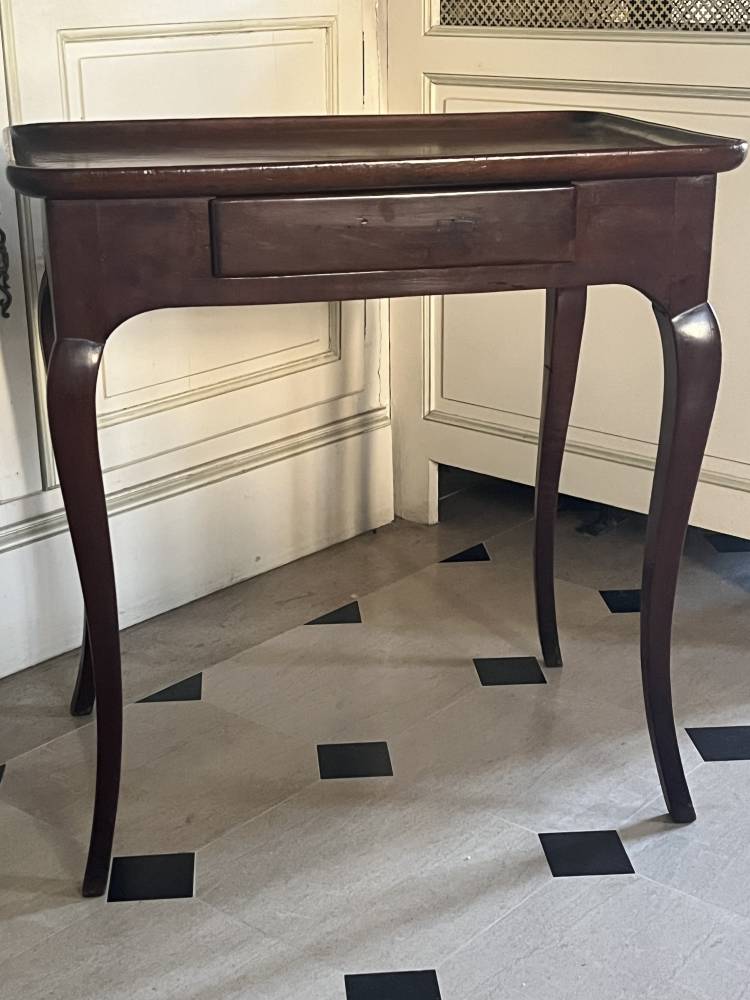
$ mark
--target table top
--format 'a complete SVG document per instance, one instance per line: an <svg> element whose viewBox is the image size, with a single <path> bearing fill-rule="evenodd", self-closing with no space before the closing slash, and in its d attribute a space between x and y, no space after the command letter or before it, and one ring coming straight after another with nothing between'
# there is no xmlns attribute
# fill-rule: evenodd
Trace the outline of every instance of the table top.
<svg viewBox="0 0 750 1000"><path fill-rule="evenodd" d="M31 196L65 199L211 196L521 184L614 178L714 174L740 165L748 147L742 140L707 135L597 112L540 111L441 115L405 115L69 122L20 125L7 130L12 154L7 176L14 187Z"/></svg>

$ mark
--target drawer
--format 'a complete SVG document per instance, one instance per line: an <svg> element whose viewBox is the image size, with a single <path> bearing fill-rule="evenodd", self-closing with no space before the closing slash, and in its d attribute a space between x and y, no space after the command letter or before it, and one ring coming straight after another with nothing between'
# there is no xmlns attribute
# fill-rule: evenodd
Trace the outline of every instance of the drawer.
<svg viewBox="0 0 750 1000"><path fill-rule="evenodd" d="M240 199L215 199L211 204L211 233L215 275L222 277L250 277L405 270L501 264L569 261L574 257L576 191L570 185L553 187L489 189L465 191L374 194L370 195L261 197Z"/></svg>

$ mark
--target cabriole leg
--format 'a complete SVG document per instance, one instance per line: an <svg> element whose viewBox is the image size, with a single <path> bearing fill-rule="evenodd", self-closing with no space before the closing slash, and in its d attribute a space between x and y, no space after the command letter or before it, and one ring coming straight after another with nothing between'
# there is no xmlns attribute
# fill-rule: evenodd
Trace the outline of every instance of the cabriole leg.
<svg viewBox="0 0 750 1000"><path fill-rule="evenodd" d="M641 608L641 660L646 713L656 764L669 813L676 822L687 823L696 819L680 756L673 714L670 672L671 632L678 570L692 504L718 392L721 363L721 348L718 324L709 304L701 304L672 318L658 307L654 307L662 339L664 362L664 397L658 452L649 515L643 570Z"/></svg>
<svg viewBox="0 0 750 1000"><path fill-rule="evenodd" d="M536 480L534 551L534 576L538 630L544 661L547 667L562 667L556 617L554 583L554 538L560 476L576 379L586 308L587 288L579 288L549 289L547 293L543 393Z"/></svg>
<svg viewBox="0 0 750 1000"><path fill-rule="evenodd" d="M85 716L91 714L95 699L93 668L87 625L84 612L83 636L80 655L78 672L70 705L70 711L73 716ZM38 310L42 347L45 365L48 369L55 338L53 314L49 281L46 271L42 277L39 288L39 301Z"/></svg>
<svg viewBox="0 0 750 1000"><path fill-rule="evenodd" d="M95 801L90 846L83 886L84 896L102 896L107 886L120 783L122 733L122 690L117 605L111 548L97 437L95 391L103 345L86 340L58 338L52 350L48 368L47 393L50 428L65 506L86 608L90 671L93 675L97 699L97 763Z"/></svg>

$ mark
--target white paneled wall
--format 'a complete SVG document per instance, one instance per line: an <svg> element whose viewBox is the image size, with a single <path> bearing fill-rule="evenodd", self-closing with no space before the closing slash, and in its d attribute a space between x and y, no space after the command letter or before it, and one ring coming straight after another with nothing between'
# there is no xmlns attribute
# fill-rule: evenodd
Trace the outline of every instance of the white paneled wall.
<svg viewBox="0 0 750 1000"><path fill-rule="evenodd" d="M111 514L123 626L387 521L392 517L392 474L389 416L387 313L378 303L352 302L271 307L170 310L134 318L121 326L108 343L99 383L100 440ZM379 108L376 4L373 0L201 0L69 0L65 4L34 0L1 0L9 121L172 117L358 113ZM8 235L16 299L11 322L0 320L3 369L0 486L0 676L77 644L82 612L44 415L44 381L33 306L44 254L38 207L23 201L18 210L5 182L0 185L1 224ZM21 273L26 268L28 331Z"/></svg>
<svg viewBox="0 0 750 1000"><path fill-rule="evenodd" d="M389 10L389 106L391 111L464 112L591 108L729 136L750 137L750 35L695 32L576 31L440 25L440 0L401 0ZM436 518L435 463L445 462L524 482L533 482L541 395L544 293L519 292L392 303L393 393L398 512L426 521ZM591 290L580 371L563 474L563 488L571 493L640 511L647 508L659 423L662 365L657 329L648 303L632 289L608 287ZM746 263L750 254L750 165L739 170L720 178L711 295L722 325L725 361L719 402L693 514L694 523L750 537L750 419L746 400L750 367L750 290ZM492 2L480 5L485 15Z"/></svg>

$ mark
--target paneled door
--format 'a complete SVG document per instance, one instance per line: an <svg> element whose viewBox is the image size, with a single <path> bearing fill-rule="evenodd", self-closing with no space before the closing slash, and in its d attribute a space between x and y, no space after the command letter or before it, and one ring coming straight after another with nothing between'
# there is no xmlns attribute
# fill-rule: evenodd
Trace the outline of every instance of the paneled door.
<svg viewBox="0 0 750 1000"><path fill-rule="evenodd" d="M392 464L389 413L387 337L378 302L160 311L127 322L108 343L99 386L100 439L108 494L123 627L392 519ZM1 0L3 51L8 88L4 122L127 118L358 113L378 110L376 0L61 0ZM44 414L44 377L33 305L43 265L43 239L35 205L15 201L4 181L0 183L0 223L5 233L13 298L10 319L0 319L0 437L0 676L78 644L83 612Z"/></svg>
<svg viewBox="0 0 750 1000"><path fill-rule="evenodd" d="M624 0L620 3L523 2L514 4L489 0L398 0L389 10L389 105L391 112L440 112L592 108L730 136L750 137L750 12L747 4L712 3L708 0ZM437 518L436 463L443 462L522 482L533 483L541 393L544 295L541 291L392 302L393 402L397 513L425 522ZM562 483L567 492L631 509L646 511L659 425L662 361L656 326L648 304L635 291L615 287L592 289ZM724 372L718 408L693 512L694 523L750 537L750 418L746 399L750 364L750 286L746 267L750 251L750 165L720 179L711 295L724 331Z"/></svg>

